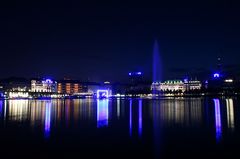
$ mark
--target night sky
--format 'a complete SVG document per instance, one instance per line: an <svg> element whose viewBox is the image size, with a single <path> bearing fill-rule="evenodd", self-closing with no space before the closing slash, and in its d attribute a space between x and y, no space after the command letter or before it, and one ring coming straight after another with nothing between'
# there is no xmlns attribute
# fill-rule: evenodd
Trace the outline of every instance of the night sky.
<svg viewBox="0 0 240 159"><path fill-rule="evenodd" d="M159 45L164 79L173 78L179 78L189 74L193 74L202 77L215 69L217 62L217 57L221 55L224 66L238 73L240 69L239 63L240 55L240 12L238 6L228 1L190 1L186 2L177 0L175 1L168 0L155 2L147 1L144 4L139 1L133 1L126 3L118 3L114 0L112 3L96 2L91 1L87 4L69 0L64 2L59 1L43 2L14 2L10 1L0 5L0 16L1 20L0 31L0 49L1 57L0 66L1 70L0 74L0 78L14 76L27 77L48 76L58 79L65 77L95 81L118 81L126 79L129 71L143 71L146 79L151 79L152 69L152 53L154 41L157 38Z"/></svg>

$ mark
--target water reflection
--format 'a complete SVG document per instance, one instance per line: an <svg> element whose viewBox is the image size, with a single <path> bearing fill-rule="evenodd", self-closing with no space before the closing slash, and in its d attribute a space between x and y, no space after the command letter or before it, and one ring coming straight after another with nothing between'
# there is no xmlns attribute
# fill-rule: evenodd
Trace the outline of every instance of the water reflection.
<svg viewBox="0 0 240 159"><path fill-rule="evenodd" d="M226 99L227 114L227 120L228 128L231 128L229 129L234 130L235 127L234 122L234 110L233 103L233 99Z"/></svg>
<svg viewBox="0 0 240 159"><path fill-rule="evenodd" d="M47 102L46 104L45 115L45 126L44 133L46 138L48 138L50 136L50 132L51 120L51 102Z"/></svg>
<svg viewBox="0 0 240 159"><path fill-rule="evenodd" d="M139 99L139 104L138 108L139 106L138 117L138 125L139 123L138 132L139 136L143 135L142 134L142 101L143 100Z"/></svg>
<svg viewBox="0 0 240 159"><path fill-rule="evenodd" d="M0 99L0 118L3 117L3 111L4 113L3 107L4 109L3 103L2 99L1 101Z"/></svg>
<svg viewBox="0 0 240 159"><path fill-rule="evenodd" d="M163 125L170 126L178 125L181 126L200 126L203 116L203 106L202 100L201 98L191 99L185 99L178 98L174 99L169 99L156 101L153 103L155 103L152 107L151 116L153 116L154 114L153 120L160 120Z"/></svg>
<svg viewBox="0 0 240 159"><path fill-rule="evenodd" d="M108 99L104 99L102 100L98 99L97 102L97 125L98 129L100 127L107 126L108 124Z"/></svg>
<svg viewBox="0 0 240 159"><path fill-rule="evenodd" d="M132 136L132 99L130 99L129 112L129 135Z"/></svg>
<svg viewBox="0 0 240 159"><path fill-rule="evenodd" d="M9 100L8 114L8 118L11 120L20 121L26 120L28 117L28 112L29 114L28 108L29 110L28 106L29 108L28 102L30 101L26 100Z"/></svg>
<svg viewBox="0 0 240 159"><path fill-rule="evenodd" d="M215 110L215 121L216 135L216 139L218 143L221 139L222 135L222 128L221 119L220 104L219 99L212 99L214 100Z"/></svg>
<svg viewBox="0 0 240 159"><path fill-rule="evenodd" d="M234 116L235 112L233 99L230 98L221 100L217 99L204 100L203 98L166 98L159 100L129 99L130 100L110 99L97 100L93 99L42 100L0 100L0 118L6 126L10 123L16 122L20 122L20 124L29 124L30 127L34 129L41 129L43 137L50 138L54 129L60 127L66 129L74 127L75 128L86 126L86 128L92 127L95 129L97 123L97 128L109 126L109 120L115 127L119 123L122 132L132 137L136 136L144 140L144 136L149 130L149 125L152 125L154 140L155 138L156 146L161 140L160 134L162 133L163 128L183 129L186 128L201 128L204 126L212 127L211 131L216 134L216 140L219 141L224 137L222 135L225 127L236 132L237 123L237 116ZM115 106L111 106L111 102L115 104ZM223 107L219 106L222 102ZM214 120L215 124L211 124Z"/></svg>
<svg viewBox="0 0 240 159"><path fill-rule="evenodd" d="M120 117L120 98L117 98L117 116L119 120Z"/></svg>

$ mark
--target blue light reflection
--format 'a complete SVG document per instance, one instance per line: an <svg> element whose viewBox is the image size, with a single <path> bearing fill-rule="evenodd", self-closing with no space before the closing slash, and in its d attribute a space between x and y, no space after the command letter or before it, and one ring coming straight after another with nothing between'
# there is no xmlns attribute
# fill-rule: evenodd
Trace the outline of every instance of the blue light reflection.
<svg viewBox="0 0 240 159"><path fill-rule="evenodd" d="M139 116L138 121L139 124L138 131L139 136L142 136L142 101L140 98L139 103L139 114L138 118Z"/></svg>
<svg viewBox="0 0 240 159"><path fill-rule="evenodd" d="M130 99L129 113L129 133L131 137L132 135L132 99Z"/></svg>
<svg viewBox="0 0 240 159"><path fill-rule="evenodd" d="M49 138L50 136L51 121L51 103L50 102L46 102L45 113L45 121L44 134L45 138Z"/></svg>
<svg viewBox="0 0 240 159"><path fill-rule="evenodd" d="M108 126L108 99L104 99L102 100L98 99L97 102L97 128L104 127L104 126Z"/></svg>
<svg viewBox="0 0 240 159"><path fill-rule="evenodd" d="M221 139L222 135L222 130L221 119L220 104L219 99L212 99L214 100L215 110L215 120L216 136L216 140L218 143Z"/></svg>

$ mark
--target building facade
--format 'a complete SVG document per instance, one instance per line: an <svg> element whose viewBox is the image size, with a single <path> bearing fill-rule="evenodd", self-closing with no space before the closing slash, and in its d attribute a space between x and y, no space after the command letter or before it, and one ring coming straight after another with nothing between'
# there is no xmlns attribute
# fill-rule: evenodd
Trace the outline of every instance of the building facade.
<svg viewBox="0 0 240 159"><path fill-rule="evenodd" d="M200 90L202 86L201 82L196 80L194 81L184 81L184 82L181 80L168 80L164 82L153 82L151 86L151 90L153 90L157 92L183 92L191 90Z"/></svg>
<svg viewBox="0 0 240 159"><path fill-rule="evenodd" d="M77 80L60 80L59 82L58 80L57 87L57 92L59 93L72 95L82 93L87 92L87 86L83 83Z"/></svg>
<svg viewBox="0 0 240 159"><path fill-rule="evenodd" d="M31 92L57 92L57 82L50 79L32 79L31 82Z"/></svg>

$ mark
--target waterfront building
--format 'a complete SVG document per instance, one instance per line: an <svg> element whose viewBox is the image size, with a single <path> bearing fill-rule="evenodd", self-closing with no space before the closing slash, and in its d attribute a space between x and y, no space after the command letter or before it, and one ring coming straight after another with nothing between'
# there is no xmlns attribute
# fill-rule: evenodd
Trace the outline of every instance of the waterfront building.
<svg viewBox="0 0 240 159"><path fill-rule="evenodd" d="M192 81L183 80L185 81L179 80L166 80L168 81L160 82L153 82L151 86L151 90L153 90L157 92L183 92L193 90L200 90L202 86L201 82L196 80Z"/></svg>
<svg viewBox="0 0 240 159"><path fill-rule="evenodd" d="M168 80L162 83L160 83L160 90L164 92L167 91L172 91L170 92L179 91L183 92L187 89L186 88L184 84L181 80Z"/></svg>
<svg viewBox="0 0 240 159"><path fill-rule="evenodd" d="M130 72L128 73L129 79L129 81L127 85L126 94L136 95L145 94L149 94L151 90L150 91L151 83L151 82L144 80L143 75L143 73L141 72Z"/></svg>
<svg viewBox="0 0 240 159"><path fill-rule="evenodd" d="M57 82L57 92L60 93L65 94L74 95L87 92L87 85L84 83L80 81L76 80L61 80Z"/></svg>
<svg viewBox="0 0 240 159"><path fill-rule="evenodd" d="M9 91L18 92L24 92L29 91L30 87L30 81L28 79L16 77L9 77L11 78L1 79L0 82L0 90L3 92L11 92Z"/></svg>
<svg viewBox="0 0 240 159"><path fill-rule="evenodd" d="M186 91L196 90L200 90L202 87L201 81L196 80L192 80L188 81L189 80L184 80L184 84L186 88Z"/></svg>
<svg viewBox="0 0 240 159"><path fill-rule="evenodd" d="M57 92L57 82L50 79L32 79L31 82L31 90L29 91L34 92Z"/></svg>

